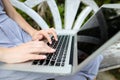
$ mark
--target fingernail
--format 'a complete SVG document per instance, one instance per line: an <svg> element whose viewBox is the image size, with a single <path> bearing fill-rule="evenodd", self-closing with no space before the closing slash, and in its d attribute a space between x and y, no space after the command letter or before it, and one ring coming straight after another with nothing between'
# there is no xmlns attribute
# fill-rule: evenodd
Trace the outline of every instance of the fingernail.
<svg viewBox="0 0 120 80"><path fill-rule="evenodd" d="M58 39L55 40L58 41Z"/></svg>
<svg viewBox="0 0 120 80"><path fill-rule="evenodd" d="M43 57L42 55L43 59L47 58L44 54Z"/></svg>
<svg viewBox="0 0 120 80"><path fill-rule="evenodd" d="M53 52L55 52L55 49L52 49Z"/></svg>
<svg viewBox="0 0 120 80"><path fill-rule="evenodd" d="M52 44L52 42L48 42L51 44Z"/></svg>

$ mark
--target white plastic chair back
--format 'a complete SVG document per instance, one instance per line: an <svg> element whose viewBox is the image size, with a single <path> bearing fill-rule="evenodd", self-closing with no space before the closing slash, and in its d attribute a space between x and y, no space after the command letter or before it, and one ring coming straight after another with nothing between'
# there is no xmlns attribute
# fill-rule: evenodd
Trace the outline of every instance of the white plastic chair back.
<svg viewBox="0 0 120 80"><path fill-rule="evenodd" d="M20 0L11 0L11 3L17 8L21 10L31 17L42 29L48 29L49 27L45 20L36 12L32 9L32 8L41 3L45 1L46 1L49 7L53 17L55 28L56 30L78 30L81 26L86 18L91 12L92 10L95 13L98 9L98 7L94 1L92 0L65 0L65 6L64 21L64 26L63 25L62 27L62 22L59 10L58 11L58 7L55 0L27 0L24 2L20 2ZM75 19L75 18L77 14L77 12L81 4L81 2L86 5L86 6L80 13L76 20ZM64 27L64 29L62 28Z"/></svg>

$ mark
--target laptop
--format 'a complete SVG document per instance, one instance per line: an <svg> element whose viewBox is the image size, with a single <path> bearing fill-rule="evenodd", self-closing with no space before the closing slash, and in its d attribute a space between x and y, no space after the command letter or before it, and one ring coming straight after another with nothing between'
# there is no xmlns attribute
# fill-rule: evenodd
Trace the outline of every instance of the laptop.
<svg viewBox="0 0 120 80"><path fill-rule="evenodd" d="M106 49L108 47L113 44L118 40L120 39L120 5L118 4L116 4L113 8L113 5L106 6L102 6L85 24L81 27L79 31L74 32L67 31L63 31L58 33L58 41L55 41L53 37L52 38L53 44L48 44L48 46L49 46L56 49L56 51L55 53L47 54L46 52L47 58L48 59L42 60L36 60L23 63L15 64L7 64L0 62L0 69L4 69L22 71L37 72L41 73L54 74L64 75L73 74L79 71L84 67L91 61L93 60L102 53L102 51Z"/></svg>

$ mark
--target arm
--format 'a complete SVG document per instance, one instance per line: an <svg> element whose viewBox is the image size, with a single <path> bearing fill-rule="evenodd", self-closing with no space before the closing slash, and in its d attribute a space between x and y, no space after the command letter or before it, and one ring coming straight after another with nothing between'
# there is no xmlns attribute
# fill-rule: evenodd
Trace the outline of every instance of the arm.
<svg viewBox="0 0 120 80"><path fill-rule="evenodd" d="M5 8L5 10L8 16L14 20L14 21L18 23L18 24L21 28L32 36L34 32L35 34L36 30L29 25L21 16L21 15L17 13L13 6L11 4L9 0L2 0Z"/></svg>

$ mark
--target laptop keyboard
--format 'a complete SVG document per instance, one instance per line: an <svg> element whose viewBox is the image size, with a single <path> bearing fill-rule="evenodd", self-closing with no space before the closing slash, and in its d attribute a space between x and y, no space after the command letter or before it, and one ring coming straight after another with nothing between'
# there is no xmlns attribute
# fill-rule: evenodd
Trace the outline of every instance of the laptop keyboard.
<svg viewBox="0 0 120 80"><path fill-rule="evenodd" d="M59 35L58 37L58 41L55 41L54 37L51 37L52 43L52 44L47 43L49 44L47 45L57 50L56 51L56 52L48 54L46 54L47 58L43 60L34 60L32 64L33 65L44 65L49 66L47 65L52 66L64 66L65 64L65 62L67 50L68 45L70 36L68 35Z"/></svg>

